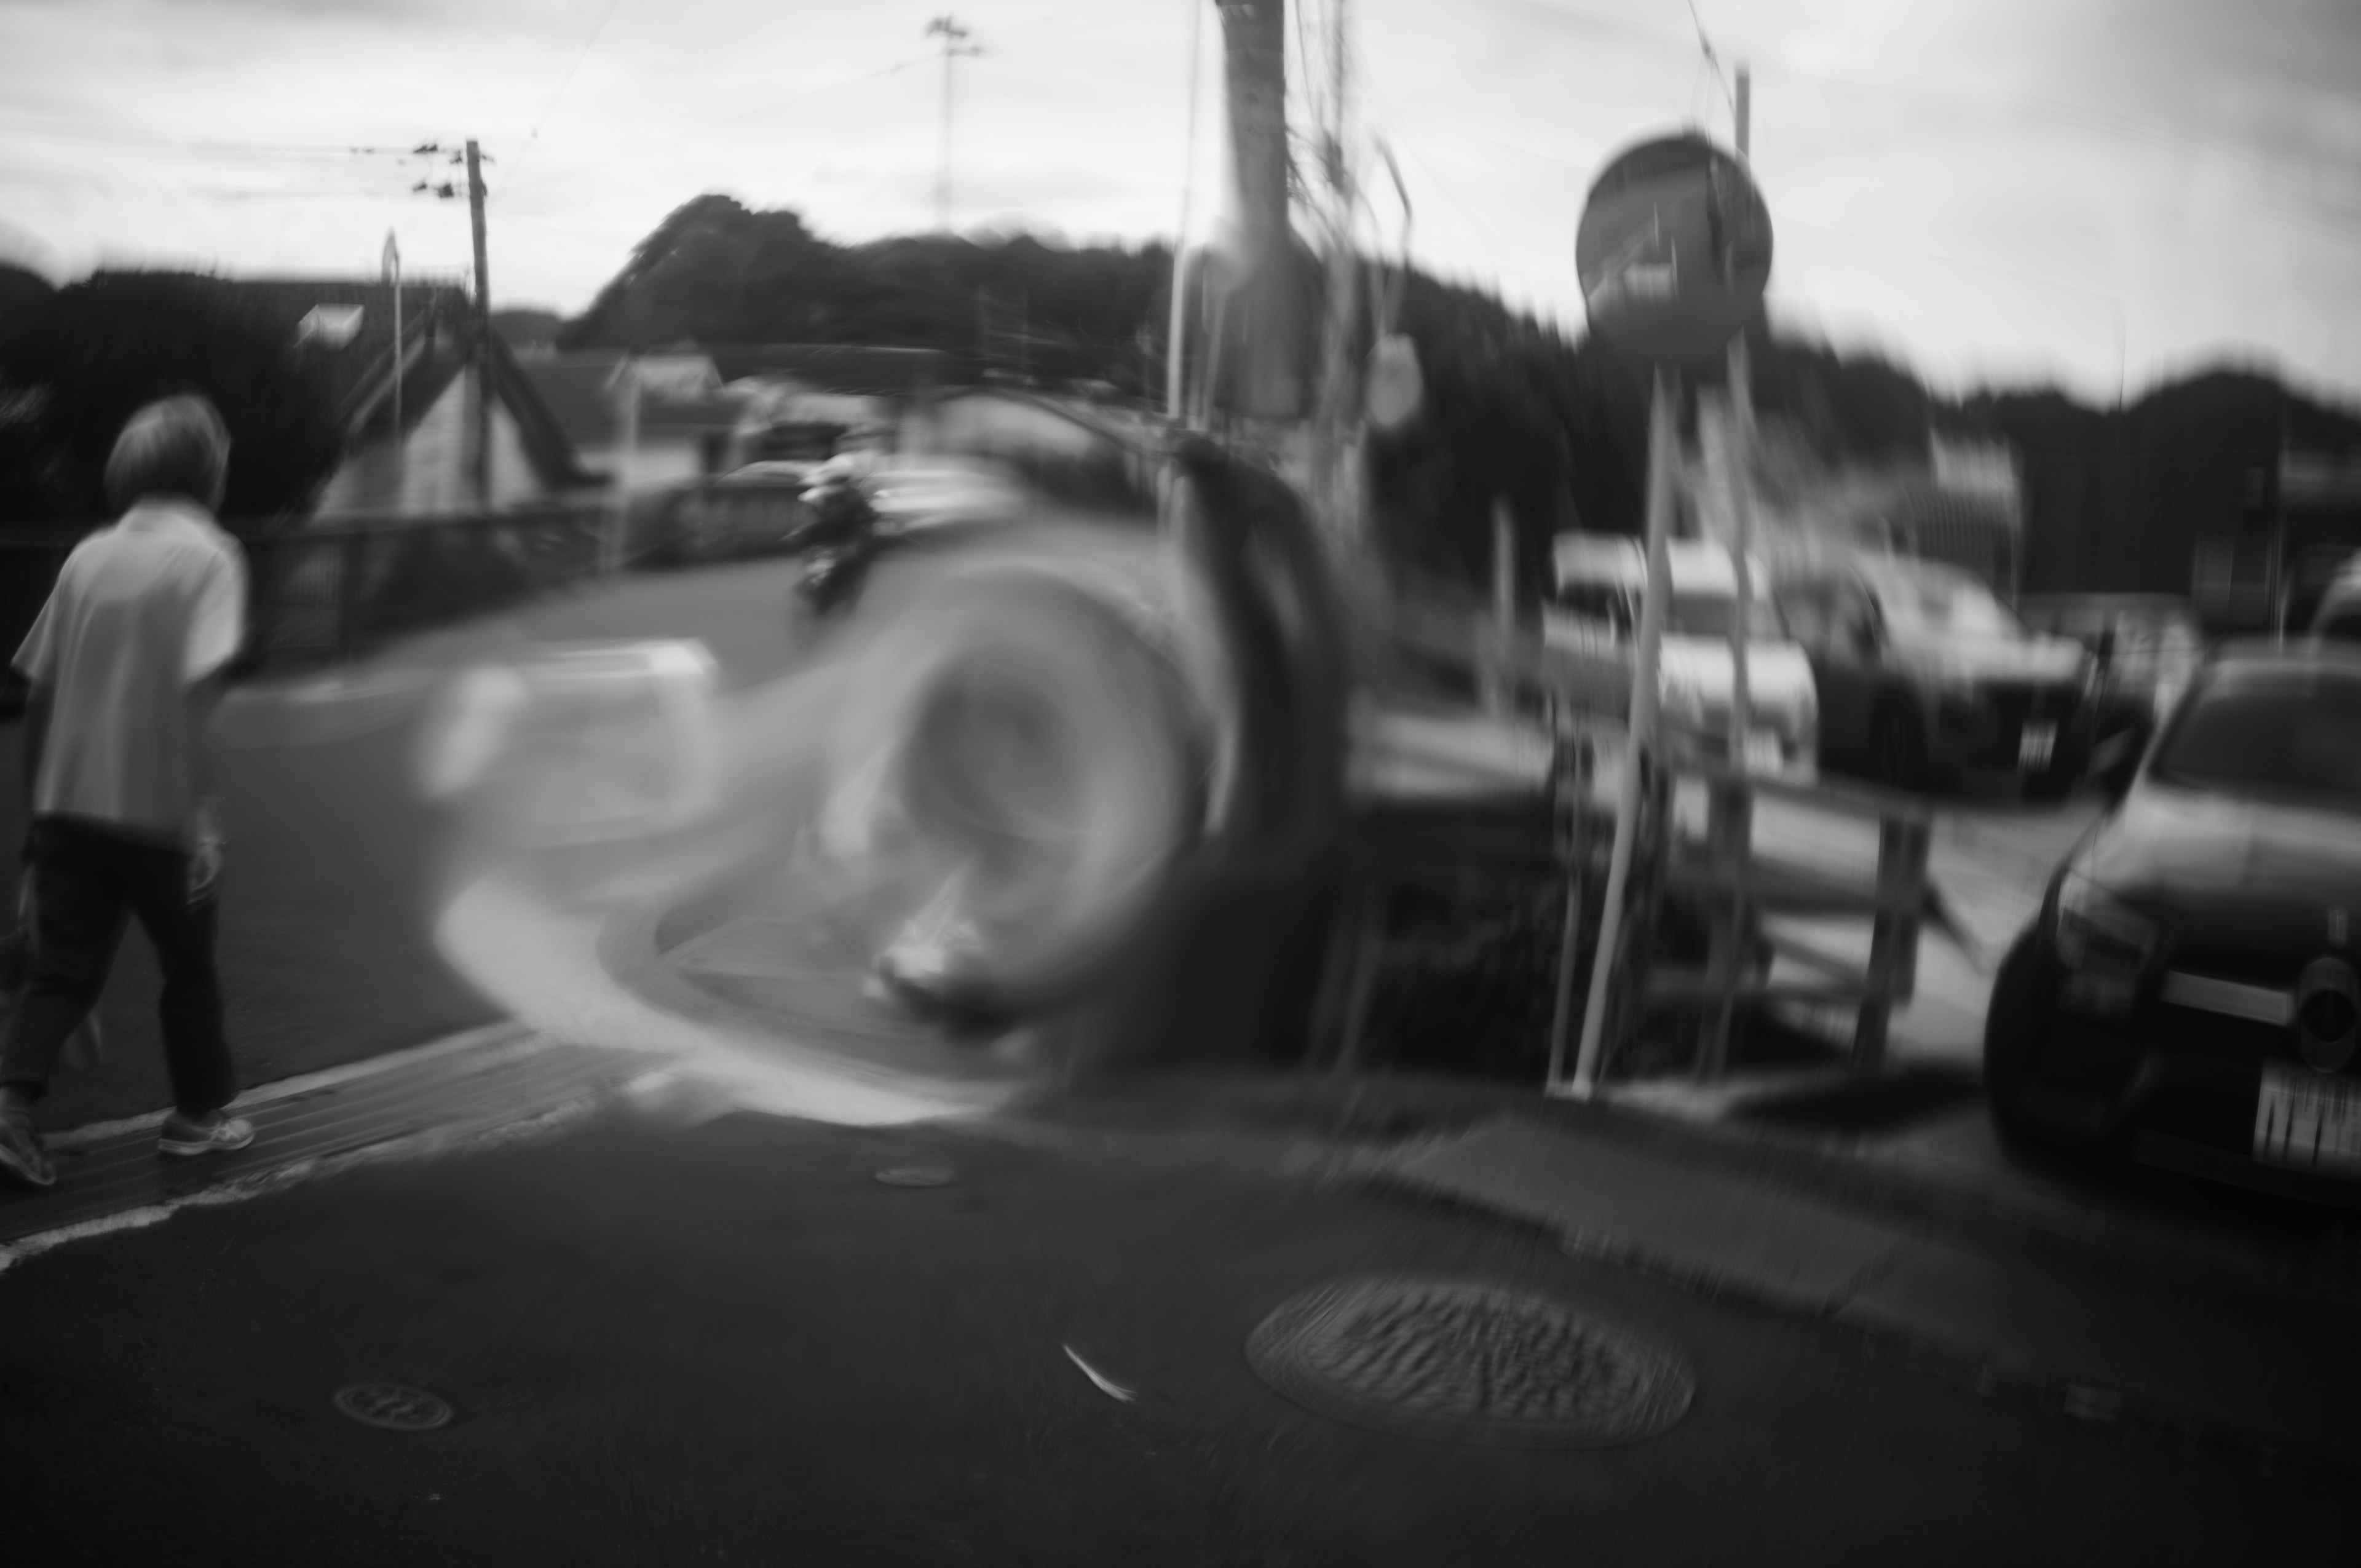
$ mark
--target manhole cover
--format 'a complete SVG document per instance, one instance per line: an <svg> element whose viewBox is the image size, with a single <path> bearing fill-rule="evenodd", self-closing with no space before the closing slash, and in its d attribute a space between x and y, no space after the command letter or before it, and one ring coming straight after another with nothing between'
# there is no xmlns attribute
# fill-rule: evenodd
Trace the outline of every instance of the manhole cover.
<svg viewBox="0 0 2361 1568"><path fill-rule="evenodd" d="M1444 1441L1529 1447L1608 1446L1653 1437L1680 1420L1693 1396L1693 1383L1684 1365L1670 1354L1547 1299L1476 1283L1381 1277L1337 1282L1292 1298L1257 1327L1246 1346L1252 1367L1273 1388L1310 1409L1353 1424Z"/></svg>
<svg viewBox="0 0 2361 1568"><path fill-rule="evenodd" d="M340 1411L359 1422L386 1430L413 1431L433 1430L449 1423L455 1412L447 1403L433 1394L413 1387L386 1383L364 1383L345 1387L335 1396L334 1403Z"/></svg>
<svg viewBox="0 0 2361 1568"><path fill-rule="evenodd" d="M886 1168L875 1172L875 1180L889 1186L909 1188L933 1188L955 1184L960 1179L952 1169L939 1167Z"/></svg>
<svg viewBox="0 0 2361 1568"><path fill-rule="evenodd" d="M61 1378L44 1372L21 1368L0 1368L0 1409L43 1410L63 1404L71 1396L71 1387Z"/></svg>

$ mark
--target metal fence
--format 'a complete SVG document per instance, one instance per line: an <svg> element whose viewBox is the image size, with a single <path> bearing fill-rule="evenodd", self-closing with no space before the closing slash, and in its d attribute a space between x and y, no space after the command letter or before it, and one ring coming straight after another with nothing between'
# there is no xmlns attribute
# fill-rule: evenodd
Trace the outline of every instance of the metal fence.
<svg viewBox="0 0 2361 1568"><path fill-rule="evenodd" d="M292 526L228 521L247 556L250 587L247 637L234 676L280 665L356 657L391 636L466 619L574 584L645 566L747 558L790 549L810 514L795 485L697 485L636 498L621 511L604 498L483 513L360 516ZM101 523L0 530L0 652L12 654L38 613L71 549ZM23 683L12 671L0 680L0 703L21 702Z"/></svg>
<svg viewBox="0 0 2361 1568"><path fill-rule="evenodd" d="M607 569L614 527L611 512L588 507L563 507L488 514L418 519L368 519L244 536L251 583L250 620L243 668L355 655L388 636L483 612L564 585L598 576Z"/></svg>

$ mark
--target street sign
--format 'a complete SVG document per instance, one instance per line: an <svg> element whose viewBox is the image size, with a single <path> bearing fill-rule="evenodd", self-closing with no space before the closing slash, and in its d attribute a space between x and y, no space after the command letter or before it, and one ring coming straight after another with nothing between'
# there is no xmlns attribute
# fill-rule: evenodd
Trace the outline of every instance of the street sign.
<svg viewBox="0 0 2361 1568"><path fill-rule="evenodd" d="M1672 366L1718 354L1737 334L1768 283L1773 247L1770 215L1742 161L1700 137L1686 134L1645 142L1616 158L1590 189L1578 229L1575 259L1591 325L1605 340L1645 360Z"/></svg>

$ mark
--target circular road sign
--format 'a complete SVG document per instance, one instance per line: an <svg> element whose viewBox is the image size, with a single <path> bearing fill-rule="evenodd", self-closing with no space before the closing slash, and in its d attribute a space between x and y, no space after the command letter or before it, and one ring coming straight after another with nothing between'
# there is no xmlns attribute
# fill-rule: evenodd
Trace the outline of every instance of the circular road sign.
<svg viewBox="0 0 2361 1568"><path fill-rule="evenodd" d="M1576 269L1591 325L1609 343L1643 359L1671 364L1700 359L1723 347L1736 334L1764 291L1772 261L1772 227L1767 209L1742 161L1700 137L1687 134L1643 142L1617 157L1590 188L1575 244Z"/></svg>

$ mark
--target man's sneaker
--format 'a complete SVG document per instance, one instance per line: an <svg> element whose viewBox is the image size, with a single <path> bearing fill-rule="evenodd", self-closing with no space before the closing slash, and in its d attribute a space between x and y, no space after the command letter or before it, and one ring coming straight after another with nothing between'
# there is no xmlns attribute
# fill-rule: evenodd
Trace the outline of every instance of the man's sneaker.
<svg viewBox="0 0 2361 1568"><path fill-rule="evenodd" d="M28 1122L16 1116L0 1114L0 1168L18 1180L38 1189L46 1189L55 1184L56 1175Z"/></svg>
<svg viewBox="0 0 2361 1568"><path fill-rule="evenodd" d="M162 1124L159 1148L163 1155L189 1157L243 1149L252 1143L256 1133L249 1121L219 1113L203 1122L175 1112L169 1115Z"/></svg>

